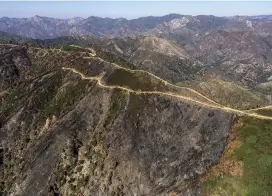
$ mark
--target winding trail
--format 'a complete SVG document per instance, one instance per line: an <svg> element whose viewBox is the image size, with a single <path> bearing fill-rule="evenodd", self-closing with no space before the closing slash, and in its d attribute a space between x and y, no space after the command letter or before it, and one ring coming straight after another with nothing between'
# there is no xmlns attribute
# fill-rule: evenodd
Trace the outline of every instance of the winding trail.
<svg viewBox="0 0 272 196"><path fill-rule="evenodd" d="M214 101L202 94L193 89L187 87L183 87L176 85L173 84L153 74L147 71L143 70L134 70L127 68L121 66L115 63L113 63L106 61L103 59L99 57L94 56L92 57L84 57L87 59L96 59L102 62L109 63L119 69L122 69L133 73L138 72L147 74L151 76L164 83L164 85L169 86L175 87L175 88L188 90L194 93L211 102L217 105L221 105L220 104Z"/></svg>
<svg viewBox="0 0 272 196"><path fill-rule="evenodd" d="M87 49L90 51L89 55L91 56L87 57L83 57L86 59L92 59L97 60L101 62L108 63L114 66L119 69L122 69L128 71L132 73L138 72L147 74L155 78L163 83L165 84L163 85L169 86L180 89L184 89L190 91L212 103L216 105L216 106L220 106L220 108L228 108L234 110L236 110L222 105L223 104L218 103L202 94L199 92L191 88L187 87L182 87L171 83L149 72L144 70L137 70L139 69L134 70L132 69L126 68L115 63L112 63L101 58L96 55L96 51L94 49L90 48L85 48L80 46L74 45L70 45L70 46L78 48ZM238 110L236 111L242 111L247 113L265 109L271 109L272 111L272 105L267 105L269 106L265 106L253 109L241 110L236 109ZM150 91L145 91L148 92ZM172 94L174 93L169 93ZM177 95L179 94L174 94ZM181 96L184 97L186 96Z"/></svg>
<svg viewBox="0 0 272 196"><path fill-rule="evenodd" d="M76 48L78 48L86 50L89 50L90 53L88 53L90 56L95 57L96 55L96 51L94 49L90 48L81 47L77 45L72 45L74 44L68 46Z"/></svg>
<svg viewBox="0 0 272 196"><path fill-rule="evenodd" d="M203 98L212 103L223 108L230 108L222 105L223 104L218 103L202 94L195 90L191 88L187 87L182 87L171 83L149 72L144 70L135 70L123 67L115 63L112 63L101 58L97 56L96 57L96 53L94 49L89 48L90 52L91 50L92 52L91 56L87 57L83 57L86 59L92 59L97 60L101 62L108 63L116 67L116 68L125 70L133 73L138 72L147 74L157 79L162 82L166 85L174 87L179 89L183 89L188 90ZM272 105L268 105L270 106L265 106L253 109L242 110L238 110L241 111L248 112L261 110L266 109L271 109L272 111ZM74 47L82 48L82 47L74 45L70 45Z"/></svg>
<svg viewBox="0 0 272 196"><path fill-rule="evenodd" d="M103 78L103 74L93 77L89 77L80 72L73 68L66 67L62 67L62 69L67 71L71 71L76 74L80 75L81 78L85 80L92 80L97 81L97 83L100 87L108 89L119 89L130 93L141 94L148 94L161 95L175 98L185 100L200 106L208 108L212 108L222 110L229 113L233 113L237 114L241 116L249 116L255 118L267 120L272 120L272 117L258 114L256 113L251 113L247 111L235 109L215 104L214 105L193 99L194 98L184 96L169 92L151 91L137 91L124 87L120 86L110 85L103 84L102 80Z"/></svg>
<svg viewBox="0 0 272 196"><path fill-rule="evenodd" d="M75 73L80 75L82 79L91 80L96 80L98 83L98 85L104 88L113 89L118 89L137 94L155 94L168 96L177 98L189 101L202 106L212 108L224 110L224 111L257 118L262 119L272 120L272 117L270 116L261 115L253 112L255 111L267 109L271 109L272 111L272 105L265 106L253 109L243 110L236 109L225 106L222 105L216 102L195 90L191 88L187 87L182 87L171 83L147 71L143 70L134 70L120 66L120 65L106 61L102 58L98 57L95 50L91 48L82 47L77 45L69 45L72 47L84 49L89 51L89 56L88 57L84 57L82 58L89 59L93 59L98 60L102 62L108 63L116 67L116 68L125 70L133 73L138 72L144 73L149 75L157 79L165 84L165 85L174 87L180 89L185 89L190 91L201 97L214 104L214 105L193 99L193 98L169 92L151 91L137 91L127 88L120 86L114 86L106 85L102 83L103 74L100 75L95 77L90 77L86 76L82 73L72 68L68 68L64 67L61 69L71 71ZM14 47L17 47L17 45L11 44L0 44L2 45L6 45ZM54 49L63 52L67 52L60 49Z"/></svg>

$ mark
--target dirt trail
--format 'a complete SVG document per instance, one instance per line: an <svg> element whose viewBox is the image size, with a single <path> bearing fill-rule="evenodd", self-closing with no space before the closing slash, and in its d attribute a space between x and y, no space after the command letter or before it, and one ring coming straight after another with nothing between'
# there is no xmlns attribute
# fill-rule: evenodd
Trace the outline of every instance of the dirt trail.
<svg viewBox="0 0 272 196"><path fill-rule="evenodd" d="M260 119L271 120L272 120L272 117L249 112L242 110L235 109L228 107L215 104L214 105L193 99L194 98L184 96L169 92L151 91L137 91L124 87L120 86L108 85L102 83L103 75L101 75L94 77L90 77L86 76L82 73L73 68L63 67L62 69L64 70L71 71L76 74L80 75L82 79L87 80L93 80L97 81L98 85L103 88L112 89L118 89L129 92L129 93L142 94L154 94L158 95L167 96L180 99L191 102L191 103L199 105L203 107L217 109L222 110L226 112L233 113L243 116L248 116Z"/></svg>
<svg viewBox="0 0 272 196"><path fill-rule="evenodd" d="M109 63L114 66L118 68L118 69L122 69L133 73L138 72L145 73L157 79L162 82L166 85L174 87L179 89L183 89L188 90L209 101L217 105L221 105L220 104L214 101L200 93L193 89L187 87L183 87L176 85L173 84L153 74L147 71L143 70L134 70L127 68L121 66L115 63L113 63L106 61L103 59L99 57L94 56L92 57L84 57L87 59L96 59L102 62Z"/></svg>
<svg viewBox="0 0 272 196"><path fill-rule="evenodd" d="M127 68L121 66L115 63L113 63L106 61L103 59L95 55L92 55L92 57L85 57L83 58L90 59L95 59L100 61L101 62L109 63L119 69L122 69L133 73L138 72L145 73L157 79L162 82L166 85L171 86L176 88L188 90L205 99L211 102L216 105L223 107L228 108L228 107L222 105L209 98L195 90L191 88L187 87L182 87L171 83L149 72L144 70L134 70ZM266 109L272 109L272 105L268 105L270 106L265 106L253 109L243 110L238 110L241 111L249 112L252 111L256 111ZM92 51L94 51L93 48ZM94 54L96 54L95 52Z"/></svg>
<svg viewBox="0 0 272 196"><path fill-rule="evenodd" d="M253 109L243 110L235 109L228 107L222 105L216 102L195 90L191 88L187 87L182 87L171 83L147 71L143 70L134 70L127 68L121 66L115 63L108 62L101 58L97 56L95 49L82 47L75 45L69 45L72 47L80 48L89 50L90 52L88 57L84 57L82 58L89 59L93 59L98 60L101 62L109 63L119 69L122 69L133 73L138 72L145 73L159 80L165 84L166 85L181 89L185 89L190 91L201 97L214 104L215 105L213 105L196 100L192 98L172 93L168 93L155 91L133 91L132 89L128 89L120 86L107 86L101 83L103 76L91 77L84 76L83 74L79 72L72 68L62 68L65 69L69 69L75 73L80 74L83 79L96 80L97 80L101 87L102 86L108 88L117 88L128 91L128 92L139 93L139 92L147 94L161 94L168 95L173 97L177 97L181 98L185 100L190 100L196 103L199 102L203 105L205 104L209 106L209 107L218 108L226 108L223 110L228 111L226 110L231 111L246 114L244 115L257 116L255 115L260 116L267 117L268 119L272 119L271 117L260 115L252 112L265 109L271 109L272 111L272 105L265 106ZM17 45L9 44L0 44L3 45L8 45L14 47L18 46ZM54 49L63 52L67 52L60 49ZM36 48L39 49L41 48Z"/></svg>

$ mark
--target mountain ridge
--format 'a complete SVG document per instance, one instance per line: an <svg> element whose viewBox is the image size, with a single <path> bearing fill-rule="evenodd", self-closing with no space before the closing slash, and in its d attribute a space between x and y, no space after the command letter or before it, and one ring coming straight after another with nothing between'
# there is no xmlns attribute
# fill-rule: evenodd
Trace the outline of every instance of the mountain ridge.
<svg viewBox="0 0 272 196"><path fill-rule="evenodd" d="M171 14L163 16L150 16L133 19L128 19L118 18L116 19L91 16L86 18L81 18L75 17L68 19L61 19L41 16L37 16L26 18L12 18L4 17L0 18L0 31L3 31L31 38L42 39L54 38L62 36L73 36L85 34L90 35L110 37L116 37L133 36L147 34L153 34L159 26L170 22L173 20L184 18L189 21L189 31L196 32L211 28L214 28L219 25L235 23L233 25L249 20L253 22L268 22L272 20L271 15L263 16L251 16L243 17L245 16L227 17L218 17L211 15L199 15L195 16L175 14ZM165 30L161 33L168 34L169 32ZM201 21L203 24L197 23Z"/></svg>
<svg viewBox="0 0 272 196"><path fill-rule="evenodd" d="M233 127L238 119L249 118L255 122L267 122L272 119L271 115L259 113L264 109L271 109L266 106L259 109L241 111L223 106L217 107L206 107L202 104L193 104L184 96L197 98L198 102L206 104L209 100L183 87L176 87L142 70L137 70L134 64L130 64L111 53L102 50L66 44L71 38L62 38L54 40L41 42L35 39L34 45L45 44L44 48L34 47L30 44L14 45L0 45L1 60L5 63L0 67L2 76L5 82L1 89L0 122L0 138L3 142L0 147L0 157L3 162L0 166L1 185L0 190L3 194L36 195L37 193L53 195L70 195L74 194L93 195L131 195L135 194L158 195L200 195L205 192L201 177L208 172L211 167L220 163L220 158L226 146ZM94 39L90 43L94 42L108 44L109 40L98 40ZM266 120L253 118L266 116ZM90 44L85 39L84 44ZM72 39L73 42L81 40ZM215 104L211 101L208 105Z"/></svg>
<svg viewBox="0 0 272 196"><path fill-rule="evenodd" d="M119 64L135 69L140 69L148 71L169 81L183 85L194 85L193 88L198 89L208 96L211 96L211 92L216 93L221 88L220 85L225 81L226 88L231 81L242 88L235 89L247 89L248 93L242 91L234 95L237 102L230 103L237 108L244 100L237 95L241 94L248 95L253 94L249 91L257 91L264 95L260 104L253 99L249 102L245 102L245 109L250 106L252 101L256 103L255 107L271 103L271 98L269 89L269 85L264 85L272 74L271 69L271 60L269 51L271 47L269 43L270 38L265 39L261 36L255 35L251 32L230 32L221 30L215 31L192 40L184 45L176 43L174 40L163 37L147 36L142 36L122 38L98 38L93 36L63 37L46 40L34 40L4 33L0 38L0 43L9 43L10 39L13 43L26 44L30 46L48 48L65 48L68 50L72 49L69 45L73 44L80 45L84 47L94 47L100 56L110 61L113 60ZM219 86L215 85L202 85L203 80L214 78L222 80ZM245 47L246 42L252 47ZM214 91L208 88L215 88ZM244 48L241 53L241 48ZM236 42L240 40L243 42ZM214 98L220 98L215 96Z"/></svg>
<svg viewBox="0 0 272 196"><path fill-rule="evenodd" d="M183 102L164 96L148 94L137 94L124 92L117 89L106 89L99 86L96 81L82 80L78 75L62 70L61 67L72 67L94 77L106 71L104 81L112 85L130 86L135 89L165 88L164 84L149 76L142 73L131 73L123 71L107 62L99 62L86 57L86 52L76 50L67 52L56 49L35 48L22 46L1 45L2 56L9 54L11 59L18 59L18 55L27 56L29 66L22 68L26 61L22 57L17 61L5 65L5 67L15 66L19 71L18 76L9 70L5 78L12 80L11 75L17 78L14 84L8 82L2 90L8 90L7 94L1 96L0 117L1 126L0 133L3 164L0 164L1 186L1 192L6 194L35 195L38 191L42 194L61 194L65 195L76 194L118 194L128 194L132 192L140 194L163 195L173 192L180 193L183 189L187 189L185 185L191 180L196 179L212 165L216 163L223 148L230 132L230 128L235 120L232 114ZM134 82L119 79L124 78L133 78ZM139 181L143 182L144 186L139 186ZM189 166L183 163L190 161ZM220 119L224 120L224 124L220 123ZM177 162L176 156L181 157ZM133 170L128 169L128 164Z"/></svg>
<svg viewBox="0 0 272 196"><path fill-rule="evenodd" d="M272 82L272 15L219 17L210 15L191 16L187 15L171 14L160 17L148 16L130 20L95 17L63 19L38 16L20 19L16 18L0 18L0 195L34 196L39 195L117 195L183 196L218 195L270 195L272 176Z"/></svg>

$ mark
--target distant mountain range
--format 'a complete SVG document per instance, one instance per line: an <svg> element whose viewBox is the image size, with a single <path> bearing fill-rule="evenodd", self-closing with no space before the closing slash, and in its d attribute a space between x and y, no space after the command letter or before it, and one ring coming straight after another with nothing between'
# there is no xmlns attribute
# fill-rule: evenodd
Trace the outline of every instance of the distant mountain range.
<svg viewBox="0 0 272 196"><path fill-rule="evenodd" d="M215 29L250 30L257 29L255 30L260 31L259 26L268 25L267 29L262 29L260 33L267 34L267 31L271 31L272 15L262 16L245 16L223 17L218 17L210 15L202 15L196 16L173 14L162 16L163 17L152 17L154 16L143 17L136 19L129 20L122 18L115 19L96 17L92 16L87 18L83 18L77 17L69 19L59 19L47 17L37 16L29 18L12 18L4 17L0 18L0 31L2 31L27 37L38 39L45 39L54 38L62 36L92 35L102 37L117 37L141 35L146 35L179 33L183 33L183 35L197 35Z"/></svg>

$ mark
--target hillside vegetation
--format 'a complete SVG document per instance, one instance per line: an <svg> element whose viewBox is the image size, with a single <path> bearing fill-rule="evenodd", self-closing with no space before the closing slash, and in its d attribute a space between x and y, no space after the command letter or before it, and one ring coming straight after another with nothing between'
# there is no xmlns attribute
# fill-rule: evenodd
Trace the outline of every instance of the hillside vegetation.
<svg viewBox="0 0 272 196"><path fill-rule="evenodd" d="M0 172L1 182L0 191L2 195L34 195L38 192L43 195L131 195L132 192L138 195L158 195L179 194L185 191L198 192L197 184L201 176L213 165L217 163L224 148L234 120L232 114L219 110L203 107L184 100L158 94L138 94L115 88L104 88L99 82L105 85L117 85L137 90L157 90L191 94L191 90L170 88L162 81L144 72L132 72L118 67L108 62L101 62L94 59L86 58L86 51L50 49L19 46L1 45L1 57L8 61L0 67L4 70L0 78L7 82L1 88L1 92L6 91L1 95L0 116L0 126L1 152ZM76 69L89 77L97 77L103 73L103 81L92 79L85 79L73 72L61 68L68 67ZM199 95L199 100L205 99Z"/></svg>
<svg viewBox="0 0 272 196"><path fill-rule="evenodd" d="M190 196L230 196L271 196L272 192L272 96L272 15L220 17L209 15L196 16L171 14L160 17L145 17L129 20L122 18L116 19L95 17L63 19L36 16L28 18L0 17L0 195L7 196L68 195L85 196L89 195Z"/></svg>
<svg viewBox="0 0 272 196"><path fill-rule="evenodd" d="M267 196L271 194L272 186L271 182L272 180L272 150L271 142L272 136L271 132L272 128L272 122L268 121L246 118L241 120L230 137L229 143L219 164L212 169L210 174L204 179L205 185L204 187L205 195L250 195L248 196L260 195Z"/></svg>
<svg viewBox="0 0 272 196"><path fill-rule="evenodd" d="M220 79L208 79L193 85L201 92L206 96L217 102L227 106L244 109L248 109L255 108L267 105L269 104L269 100L265 97L265 94L259 93L255 93L251 90L240 85L238 83L225 81Z"/></svg>

